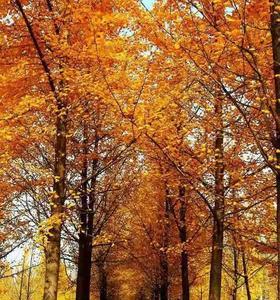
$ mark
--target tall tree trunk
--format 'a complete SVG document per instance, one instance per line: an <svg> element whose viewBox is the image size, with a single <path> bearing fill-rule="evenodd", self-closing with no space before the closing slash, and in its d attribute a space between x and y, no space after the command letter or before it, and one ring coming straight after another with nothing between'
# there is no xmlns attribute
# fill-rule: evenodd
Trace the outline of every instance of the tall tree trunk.
<svg viewBox="0 0 280 300"><path fill-rule="evenodd" d="M170 215L171 201L168 188L166 185L165 211L164 214L164 218L163 239L163 251L161 251L160 256L160 264L161 276L160 295L160 299L163 300L168 300L169 275L169 266L168 262L167 251L169 244L170 219Z"/></svg>
<svg viewBox="0 0 280 300"><path fill-rule="evenodd" d="M222 110L222 99L217 99L215 110L215 112L219 122L216 134L215 149L216 168L215 166L215 198L214 215L212 243L211 263L210 278L209 300L220 300L221 298L222 267L223 253L224 222L224 185L223 181L224 175L223 150L223 133Z"/></svg>
<svg viewBox="0 0 280 300"><path fill-rule="evenodd" d="M76 296L76 300L89 300L90 298L91 277L92 263L92 240L93 242L92 234L92 230L89 230L88 226L92 226L91 218L93 214L87 213L87 219L86 223L87 225L87 229L85 233L83 232L80 233L79 242L79 246L78 269L77 281ZM90 210L91 205L87 206L87 210ZM92 201L89 200L89 204ZM93 197L89 197L89 199Z"/></svg>
<svg viewBox="0 0 280 300"><path fill-rule="evenodd" d="M247 300L251 300L252 299L251 296L250 288L249 283L249 279L248 275L246 259L245 253L243 250L242 255L242 261L244 277L245 284L247 297Z"/></svg>
<svg viewBox="0 0 280 300"><path fill-rule="evenodd" d="M280 25L279 21L280 17L280 12L279 8L280 4L280 0L273 0L272 4L271 13L271 28L272 42L273 54L274 66L273 64L275 83L275 91L276 99L275 103L276 125L275 141L273 141L274 146L276 150L280 148L280 127L279 123L280 119ZM276 179L277 193L276 199L277 197L277 252L278 258L277 267L278 271L277 284L277 299L280 300L280 174L277 169ZM280 164L280 155L279 151L276 151L277 166Z"/></svg>
<svg viewBox="0 0 280 300"><path fill-rule="evenodd" d="M52 76L51 70L45 57L35 33L33 29L32 24L29 20L26 14L23 6L20 0L15 0L15 4L22 16L30 37L48 81L50 89L56 101L56 106L57 110L56 115L56 136L55 147L54 170L54 181L53 188L54 194L50 200L51 206L51 212L49 220L51 227L48 234L46 235L47 243L44 250L45 252L45 276L43 300L56 300L57 298L60 258L60 241L62 222L62 217L65 194L65 178L66 156L66 132L67 110L64 102L60 96L55 82ZM47 6L50 12L52 12L52 4L50 0L47 1ZM56 25L55 29L56 34L59 34L59 30Z"/></svg>
<svg viewBox="0 0 280 300"><path fill-rule="evenodd" d="M168 279L168 264L166 254L164 255L162 255L161 264L161 272L162 270L161 278L160 295L160 299L163 300L168 300L168 284L169 286Z"/></svg>
<svg viewBox="0 0 280 300"><path fill-rule="evenodd" d="M107 300L107 289L108 285L107 278L107 274L105 269L104 262L100 262L98 266L99 272L99 288L100 300Z"/></svg>
<svg viewBox="0 0 280 300"><path fill-rule="evenodd" d="M91 263L91 259L89 262L89 254L91 256L91 252L89 249L90 245L88 245L88 214L89 210L88 205L88 185L87 181L88 175L88 157L87 159L88 151L88 136L87 127L88 126L84 125L83 136L83 166L81 175L82 183L82 193L81 197L80 222L79 243L78 266L77 282L76 293L76 300L90 300L90 277L91 269L90 267Z"/></svg>
<svg viewBox="0 0 280 300"><path fill-rule="evenodd" d="M81 198L81 209L80 214L81 230L79 234L79 243L78 266L77 282L76 295L76 300L89 300L90 298L91 275L92 267L92 253L93 231L93 209L95 193L96 178L93 176L90 186L90 193L87 188L88 184L87 182L88 174L88 161L87 157L88 151L88 130L86 125L84 125L84 144L83 148L84 160L82 174L83 188L83 192ZM95 159L92 163L92 176L96 170L97 165L98 161ZM96 136L95 143L95 151L98 147L98 136Z"/></svg>
<svg viewBox="0 0 280 300"><path fill-rule="evenodd" d="M232 296L232 300L237 300L238 284L238 253L236 248L234 246L233 251L233 257L234 273L234 284Z"/></svg>
<svg viewBox="0 0 280 300"><path fill-rule="evenodd" d="M86 233L81 232L80 234L79 243L79 247L78 268L77 282L76 293L76 300L89 300L90 298L90 272L91 268L89 267L91 264L91 260L89 263L89 252L87 240Z"/></svg>
<svg viewBox="0 0 280 300"><path fill-rule="evenodd" d="M187 208L185 196L185 187L180 185L179 190L179 198L180 202L179 217L179 231L180 241L183 246L183 249L181 253L181 274L182 296L182 300L189 300L190 298L189 282L188 271L188 254L186 248L185 250L185 246L187 239L186 218L186 210Z"/></svg>
<svg viewBox="0 0 280 300"><path fill-rule="evenodd" d="M67 114L66 109L60 101L58 104L58 108L56 124L56 137L55 152L54 175L54 194L51 200L51 215L49 220L52 226L47 237L47 244L45 248L45 278L44 293L43 300L57 300L59 274L60 258L61 235L62 221L63 208L65 197L66 149L66 126Z"/></svg>

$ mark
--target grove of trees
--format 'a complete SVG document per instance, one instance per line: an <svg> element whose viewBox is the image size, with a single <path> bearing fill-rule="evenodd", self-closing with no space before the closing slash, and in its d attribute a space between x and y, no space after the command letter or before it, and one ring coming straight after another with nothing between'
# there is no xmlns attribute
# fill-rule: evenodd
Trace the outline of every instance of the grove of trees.
<svg viewBox="0 0 280 300"><path fill-rule="evenodd" d="M0 0L0 299L7 300L242 300L280 300L280 0Z"/></svg>

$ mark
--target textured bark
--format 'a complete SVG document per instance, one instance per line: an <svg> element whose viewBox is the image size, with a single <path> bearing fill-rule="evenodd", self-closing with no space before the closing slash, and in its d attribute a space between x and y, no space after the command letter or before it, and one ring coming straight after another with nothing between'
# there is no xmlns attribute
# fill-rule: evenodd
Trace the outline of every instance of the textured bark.
<svg viewBox="0 0 280 300"><path fill-rule="evenodd" d="M217 99L215 111L219 122L217 131L216 133L215 150L216 165L215 170L215 198L214 215L212 243L211 263L210 278L209 300L220 300L221 298L222 267L223 253L224 224L224 185L223 181L224 175L223 152L223 135L222 112L222 99Z"/></svg>
<svg viewBox="0 0 280 300"><path fill-rule="evenodd" d="M51 230L52 236L48 236L48 244L45 248L45 276L44 293L43 300L57 300L58 286L59 271L60 257L60 240L61 226L53 226Z"/></svg>
<svg viewBox="0 0 280 300"><path fill-rule="evenodd" d="M184 246L187 241L187 237L186 218L186 214L187 206L185 196L185 188L182 186L180 186L179 191L180 208L179 209L179 231L180 241ZM189 300L190 298L189 280L188 271L188 255L187 251L184 247L181 253L181 274L182 296L182 300Z"/></svg>
<svg viewBox="0 0 280 300"><path fill-rule="evenodd" d="M275 82L275 96L276 94L275 109L276 125L275 140L273 143L276 150L280 148L280 127L279 123L280 117L280 22L279 24L280 14L279 8L280 4L280 0L272 0L271 17L271 27L272 43L274 64L273 66ZM278 261L277 266L278 272L277 299L280 300L280 174L278 170L276 175L277 197L277 249ZM280 165L280 153L276 152L277 165Z"/></svg>
<svg viewBox="0 0 280 300"><path fill-rule="evenodd" d="M52 227L50 230L50 234L47 235L47 244L45 248L45 278L44 293L43 300L56 300L58 291L59 268L60 264L60 252L62 220L63 206L65 198L65 178L66 156L66 112L62 103L58 103L58 109L56 127L55 163L54 168L54 179L55 177L54 187L55 197L52 198L51 211L51 217Z"/></svg>

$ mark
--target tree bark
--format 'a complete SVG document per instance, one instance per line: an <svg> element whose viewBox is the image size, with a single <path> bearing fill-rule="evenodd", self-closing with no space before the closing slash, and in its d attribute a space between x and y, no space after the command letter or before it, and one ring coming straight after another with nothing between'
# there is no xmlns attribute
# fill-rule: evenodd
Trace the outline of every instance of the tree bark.
<svg viewBox="0 0 280 300"><path fill-rule="evenodd" d="M160 300L168 300L168 264L166 254L163 254L161 260L161 273L162 271L161 278L160 295Z"/></svg>
<svg viewBox="0 0 280 300"><path fill-rule="evenodd" d="M180 185L179 190L179 198L180 202L179 217L179 231L180 241L183 246L183 248L181 254L181 275L182 295L182 299L185 300L189 300L190 298L189 280L188 273L188 254L186 248L185 250L185 246L187 239L186 218L186 210L187 208L185 196L185 187Z"/></svg>
<svg viewBox="0 0 280 300"><path fill-rule="evenodd" d="M58 291L59 268L60 264L60 255L62 219L63 208L65 197L66 149L66 124L67 116L66 109L62 103L58 103L58 108L56 124L56 136L55 153L54 176L54 195L51 200L51 214L50 221L52 226L47 236L47 244L45 248L45 278L44 293L43 300L56 300Z"/></svg>
<svg viewBox="0 0 280 300"><path fill-rule="evenodd" d="M99 288L100 300L107 300L107 290L108 285L107 280L107 274L104 266L104 262L102 262L98 265L99 273Z"/></svg>
<svg viewBox="0 0 280 300"><path fill-rule="evenodd" d="M211 263L210 278L209 300L220 300L221 298L222 267L223 253L224 222L224 185L223 181L224 175L223 150L223 134L222 111L222 99L217 99L215 110L215 112L219 122L218 127L216 134L215 149L215 157L216 161L215 165L215 196L214 215L212 243Z"/></svg>
<svg viewBox="0 0 280 300"><path fill-rule="evenodd" d="M89 300L90 298L91 275L92 267L92 253L93 231L93 209L95 193L96 177L92 178L90 188L90 192L88 192L88 185L87 181L88 175L88 161L87 157L88 151L88 145L87 141L88 137L88 130L86 125L84 125L84 144L83 148L84 160L82 173L83 191L81 198L81 209L80 214L81 230L79 234L79 243L78 266L77 282L76 295L76 300ZM94 160L92 163L92 174L96 171L98 161ZM98 147L98 137L96 137L95 142L95 151Z"/></svg>
<svg viewBox="0 0 280 300"><path fill-rule="evenodd" d="M50 88L56 101L57 110L56 117L56 136L55 147L54 170L54 183L53 187L54 195L51 200L51 214L49 220L52 226L47 235L47 243L45 247L45 279L43 300L57 300L60 259L60 241L62 222L63 207L65 196L65 178L66 156L66 130L67 110L64 102L60 97L54 81L52 77L51 71L38 41L30 21L25 13L24 8L20 0L15 0L15 3L22 16L34 47L37 53L38 57L47 77ZM52 10L52 6L50 1L46 1L51 12ZM56 29L56 34L60 33Z"/></svg>
<svg viewBox="0 0 280 300"><path fill-rule="evenodd" d="M163 249L160 254L160 266L161 274L160 295L160 299L163 300L168 300L169 275L169 266L168 262L167 251L169 244L170 219L170 213L171 201L168 189L166 185L166 192L165 207L164 218L163 239Z"/></svg>
<svg viewBox="0 0 280 300"><path fill-rule="evenodd" d="M88 157L87 159L88 149L87 141L88 137L86 124L84 127L83 148L83 166L81 175L82 183L82 194L80 200L81 200L80 219L80 224L81 228L79 234L79 243L78 266L77 282L76 293L76 300L90 300L90 291L91 255L90 246L88 243L88 192L87 186L88 186L87 180L88 174Z"/></svg>
<svg viewBox="0 0 280 300"><path fill-rule="evenodd" d="M234 285L233 289L232 298L233 300L237 300L238 284L238 253L236 248L234 246L233 251L233 257L234 273Z"/></svg>
<svg viewBox="0 0 280 300"><path fill-rule="evenodd" d="M280 17L280 12L279 8L280 4L280 0L273 0L272 4L271 13L271 34L272 38L273 58L273 64L275 88L275 94L276 98L275 105L275 114L277 119L275 123L276 130L275 135L275 141L273 141L274 146L275 150L280 149L280 128L279 124L280 116L280 25L279 21ZM277 299L280 300L280 174L277 169L276 179L277 193L276 199L277 203L277 211L276 215L277 221L277 253L278 257L277 268L278 272L277 281ZM277 165L280 165L280 154L278 150L276 153Z"/></svg>
<svg viewBox="0 0 280 300"><path fill-rule="evenodd" d="M252 299L251 296L250 288L249 284L249 280L247 268L245 252L242 252L242 261L244 276L245 287L246 287L247 300L251 300Z"/></svg>
<svg viewBox="0 0 280 300"><path fill-rule="evenodd" d="M86 237L84 233L80 233L79 244L79 248L78 269L77 281L76 294L76 300L89 300L90 298L90 290L91 268L91 254L90 245L88 245L87 237Z"/></svg>
<svg viewBox="0 0 280 300"><path fill-rule="evenodd" d="M159 287L157 286L153 288L152 295L151 299L154 300L160 300L160 296Z"/></svg>

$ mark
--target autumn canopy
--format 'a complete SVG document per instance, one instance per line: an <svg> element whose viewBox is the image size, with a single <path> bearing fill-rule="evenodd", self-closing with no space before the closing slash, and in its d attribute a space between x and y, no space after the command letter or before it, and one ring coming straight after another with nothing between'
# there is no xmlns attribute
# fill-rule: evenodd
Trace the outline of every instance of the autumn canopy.
<svg viewBox="0 0 280 300"><path fill-rule="evenodd" d="M184 300L280 300L280 0L0 0L0 300Z"/></svg>

